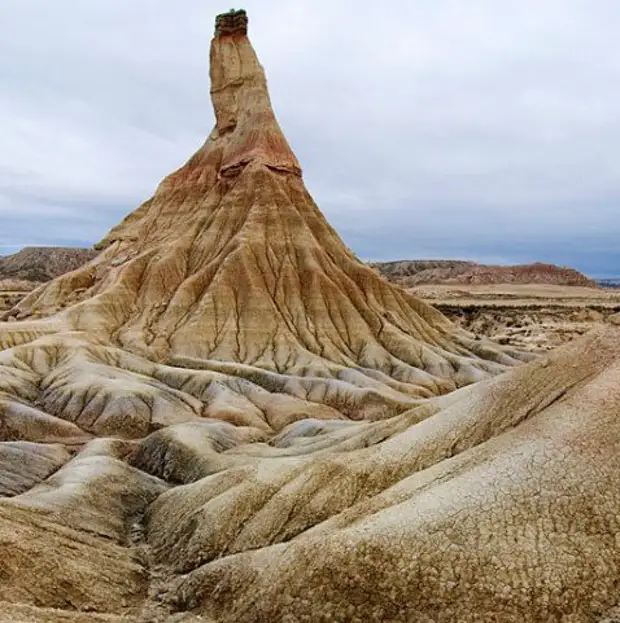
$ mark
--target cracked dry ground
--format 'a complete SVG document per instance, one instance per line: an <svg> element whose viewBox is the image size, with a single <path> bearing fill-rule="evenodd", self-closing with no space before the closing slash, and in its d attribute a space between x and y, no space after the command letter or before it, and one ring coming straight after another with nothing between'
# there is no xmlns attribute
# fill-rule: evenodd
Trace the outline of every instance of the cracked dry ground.
<svg viewBox="0 0 620 623"><path fill-rule="evenodd" d="M99 245L100 254L86 265L37 289L8 312L0 331L0 613L6 621L203 621L234 622L271 621L561 621L574 623L610 619L618 604L620 477L620 328L613 323L535 361L457 328L435 310L361 264L328 225L304 187L301 170L278 125L269 100L264 74L247 37L245 13L220 17L211 47L211 78L216 127L196 155L161 183L154 196L113 229Z"/></svg>

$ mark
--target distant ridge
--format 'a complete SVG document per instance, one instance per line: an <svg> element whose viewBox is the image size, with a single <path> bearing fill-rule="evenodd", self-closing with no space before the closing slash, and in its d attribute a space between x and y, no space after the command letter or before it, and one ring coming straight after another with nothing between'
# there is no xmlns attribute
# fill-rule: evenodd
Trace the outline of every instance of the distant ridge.
<svg viewBox="0 0 620 623"><path fill-rule="evenodd" d="M85 248L41 246L25 247L18 252L11 255L0 257L0 280L20 280L34 282L45 282L78 268L95 257L98 252Z"/></svg>
<svg viewBox="0 0 620 623"><path fill-rule="evenodd" d="M589 287L597 287L597 283L575 269L539 262L530 264L507 266L477 264L476 262L457 260L403 260L390 262L381 262L370 264L388 280L406 287L430 284L468 284L477 285L506 283L521 284L544 284Z"/></svg>

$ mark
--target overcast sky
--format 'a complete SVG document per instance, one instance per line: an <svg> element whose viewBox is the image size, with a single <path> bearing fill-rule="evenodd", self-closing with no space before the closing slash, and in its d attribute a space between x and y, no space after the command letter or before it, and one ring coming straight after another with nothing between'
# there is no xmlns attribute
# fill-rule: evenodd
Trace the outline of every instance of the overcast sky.
<svg viewBox="0 0 620 623"><path fill-rule="evenodd" d="M384 3L335 0L248 0L249 34L267 74L272 101L282 127L302 165L307 186L328 219L363 259L457 258L504 263L548 261L575 266L594 276L620 275L620 1L611 0L407 0ZM151 194L162 177L183 163L202 144L213 123L208 80L208 52L215 14L230 9L230 0L23 0L0 2L0 254L32 244L90 245Z"/></svg>

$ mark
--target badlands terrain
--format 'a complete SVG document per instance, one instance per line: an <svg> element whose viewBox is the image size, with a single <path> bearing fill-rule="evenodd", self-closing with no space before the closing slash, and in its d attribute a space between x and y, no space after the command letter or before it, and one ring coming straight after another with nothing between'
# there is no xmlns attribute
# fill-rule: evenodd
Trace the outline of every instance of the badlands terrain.
<svg viewBox="0 0 620 623"><path fill-rule="evenodd" d="M619 603L620 533L620 330L615 319L562 348L537 356L470 334L419 298L360 263L325 220L305 188L301 168L274 117L262 68L247 37L247 15L235 11L218 17L210 53L211 93L216 120L212 133L188 162L161 182L154 195L104 236L92 261L33 290L9 310L0 331L0 612L6 621L215 621L219 622L374 621L548 621L582 622L611 620Z"/></svg>
<svg viewBox="0 0 620 623"><path fill-rule="evenodd" d="M592 280L573 269L540 263L517 266L487 266L465 261L441 260L406 260L372 264L373 268L389 280L406 288L413 295L428 302L455 323L479 336L487 336L502 344L507 344L526 351L541 352L555 348L606 324L620 311L620 288L600 287Z"/></svg>
<svg viewBox="0 0 620 623"><path fill-rule="evenodd" d="M620 312L620 289L611 289L543 284L509 284L482 285L425 285L409 288L411 294L430 303L455 323L477 335L489 337L501 344L507 344L522 350L537 352L548 351L583 335L593 329L601 328L613 321L615 315Z"/></svg>
<svg viewBox="0 0 620 623"><path fill-rule="evenodd" d="M478 336L491 337L494 341L534 352L552 349L606 323L615 313L620 312L620 288L599 287L597 283L575 270L542 263L517 266L487 266L468 261L442 260L406 260L369 264L385 278L408 289L415 296L425 300L455 323ZM97 251L83 248L27 247L17 253L0 259L0 313L14 309L22 298L44 282L77 268L96 256ZM4 313L5 318L14 319L11 315Z"/></svg>

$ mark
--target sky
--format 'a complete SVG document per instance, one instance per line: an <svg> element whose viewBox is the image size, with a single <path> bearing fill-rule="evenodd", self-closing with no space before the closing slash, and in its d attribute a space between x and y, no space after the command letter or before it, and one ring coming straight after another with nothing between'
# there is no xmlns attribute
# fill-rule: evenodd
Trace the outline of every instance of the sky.
<svg viewBox="0 0 620 623"><path fill-rule="evenodd" d="M240 7L249 11L249 36L267 73L272 102L284 132L303 166L305 183L327 218L357 255L366 260L444 258L508 264L543 261L572 266L599 277L620 275L620 43L617 33L620 9L618 0L407 0L385 3L338 0L248 0ZM229 10L232 5L215 0L22 0L0 4L0 255L27 245L92 245L126 214L150 196L163 176L180 166L203 142L214 122L209 96L208 53L215 14Z"/></svg>

